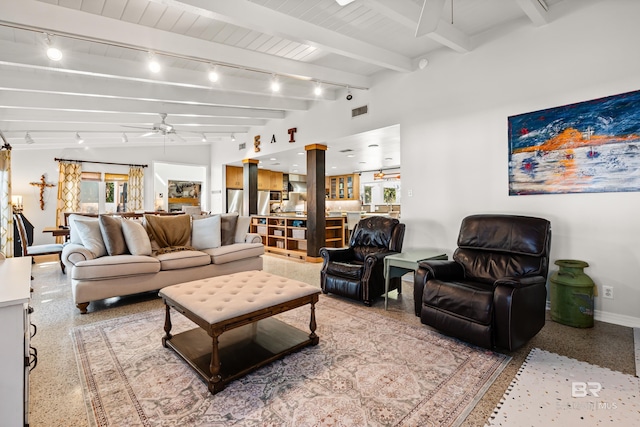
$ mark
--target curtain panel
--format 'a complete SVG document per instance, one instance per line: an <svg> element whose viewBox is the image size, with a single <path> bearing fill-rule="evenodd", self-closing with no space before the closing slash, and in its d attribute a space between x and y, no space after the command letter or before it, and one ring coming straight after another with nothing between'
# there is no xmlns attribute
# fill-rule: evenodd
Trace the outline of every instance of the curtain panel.
<svg viewBox="0 0 640 427"><path fill-rule="evenodd" d="M60 161L59 166L58 195L57 199L56 222L56 226L64 225L64 212L78 212L80 209L80 198L81 178L82 172L80 163L76 163ZM62 240L62 238L57 238L57 240Z"/></svg>
<svg viewBox="0 0 640 427"><path fill-rule="evenodd" d="M11 151L2 149L0 152L0 253L7 257L13 257L14 238L13 233L13 210L11 202Z"/></svg>
<svg viewBox="0 0 640 427"><path fill-rule="evenodd" d="M143 167L131 166L129 170L127 204L127 210L132 212L138 210L143 210L144 171Z"/></svg>

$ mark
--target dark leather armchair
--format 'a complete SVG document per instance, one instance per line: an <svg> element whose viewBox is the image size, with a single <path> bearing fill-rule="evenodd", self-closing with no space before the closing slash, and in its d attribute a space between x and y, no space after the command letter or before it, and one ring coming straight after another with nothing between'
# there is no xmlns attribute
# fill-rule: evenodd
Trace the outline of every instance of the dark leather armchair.
<svg viewBox="0 0 640 427"><path fill-rule="evenodd" d="M333 249L321 248L320 254L323 259L323 264L321 272L321 286L324 293L330 293L362 301L367 306L371 306L373 300L384 293L385 284L383 268L383 260L385 256L401 252L404 237L405 225L400 223L397 219L379 216L373 216L359 221L351 235L348 248ZM389 290L400 289L400 278L390 280Z"/></svg>
<svg viewBox="0 0 640 427"><path fill-rule="evenodd" d="M447 334L486 348L496 347L513 350L521 346L538 333L545 323L546 289L549 261L551 233L550 223L546 219L521 216L499 215L475 215L464 218L462 223L452 261L424 261L420 263L414 281L415 312L422 322Z"/></svg>

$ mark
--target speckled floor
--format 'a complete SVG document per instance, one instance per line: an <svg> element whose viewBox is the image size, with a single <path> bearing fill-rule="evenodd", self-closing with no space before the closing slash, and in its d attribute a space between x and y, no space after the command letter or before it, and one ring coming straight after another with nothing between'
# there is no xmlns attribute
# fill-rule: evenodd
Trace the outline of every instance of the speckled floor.
<svg viewBox="0 0 640 427"><path fill-rule="evenodd" d="M38 365L30 375L30 426L89 426L70 334L71 328L142 311L163 310L162 304L155 293L122 298L114 298L89 305L89 314L81 315L72 302L70 285L56 262L47 262L46 258L33 266L33 307L32 322L38 326L38 333L32 340L32 345L38 349ZM628 374L636 375L633 329L606 323L596 322L594 328L578 329L559 324L548 320L542 331L520 350L508 353L513 359L464 422L462 426L478 426L484 424L500 399L530 350L535 347ZM267 254L264 260L265 271L303 281L319 287L319 265ZM390 293L389 310L385 312L383 299L378 300L371 309L381 314L414 324L419 325L419 319L413 315L412 283L404 282L404 294Z"/></svg>

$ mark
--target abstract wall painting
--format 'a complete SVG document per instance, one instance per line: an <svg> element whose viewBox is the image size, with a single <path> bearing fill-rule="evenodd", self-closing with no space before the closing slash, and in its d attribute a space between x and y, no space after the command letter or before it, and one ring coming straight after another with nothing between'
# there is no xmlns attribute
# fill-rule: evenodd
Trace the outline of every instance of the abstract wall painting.
<svg viewBox="0 0 640 427"><path fill-rule="evenodd" d="M509 161L509 195L573 193L596 192L617 192L640 191L640 90L607 97L508 117Z"/></svg>

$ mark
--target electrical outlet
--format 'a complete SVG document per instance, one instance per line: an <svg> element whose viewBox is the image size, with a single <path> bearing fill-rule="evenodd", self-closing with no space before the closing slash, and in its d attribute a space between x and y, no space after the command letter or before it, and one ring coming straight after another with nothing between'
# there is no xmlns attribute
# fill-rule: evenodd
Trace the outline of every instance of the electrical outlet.
<svg viewBox="0 0 640 427"><path fill-rule="evenodd" d="M611 286L603 286L603 298L613 299L614 297L613 291L613 287Z"/></svg>

